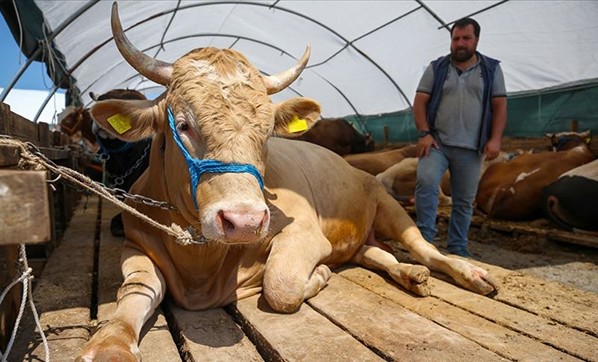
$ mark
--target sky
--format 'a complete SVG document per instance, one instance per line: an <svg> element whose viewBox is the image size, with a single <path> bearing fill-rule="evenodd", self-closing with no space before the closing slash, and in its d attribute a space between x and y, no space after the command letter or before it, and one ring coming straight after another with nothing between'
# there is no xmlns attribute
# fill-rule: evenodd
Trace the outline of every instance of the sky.
<svg viewBox="0 0 598 362"><path fill-rule="evenodd" d="M47 97L53 85L46 72L45 64L33 61L10 92L4 102L10 106L12 112L20 115L30 120L33 120L39 109ZM0 56L0 93L7 87L21 67L28 59L20 52L19 47L9 29L3 16L0 15ZM55 116L61 112L65 107L65 100L64 91L60 90L56 95L49 100L37 122L45 122L51 124L55 123Z"/></svg>

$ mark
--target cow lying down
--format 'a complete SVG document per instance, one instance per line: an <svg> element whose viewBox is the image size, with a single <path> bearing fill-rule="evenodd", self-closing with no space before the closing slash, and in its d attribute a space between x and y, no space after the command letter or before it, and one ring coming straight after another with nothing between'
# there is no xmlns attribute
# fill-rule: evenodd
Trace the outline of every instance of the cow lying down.
<svg viewBox="0 0 598 362"><path fill-rule="evenodd" d="M135 49L124 36L115 6L113 6L112 22L115 41L126 60L144 76L167 87L165 94L157 100L109 100L98 102L91 108L92 115L106 130L130 142L153 134L149 167L133 186L131 191L173 204L179 211L139 206L140 211L163 224L176 223L184 228L192 227L203 237L194 244L183 245L128 214L124 215L126 239L122 257L123 285L119 288L117 308L112 319L96 332L81 352L80 359L139 358L138 342L141 328L168 292L180 307L196 310L218 307L261 292L273 310L288 313L296 311L305 300L314 296L324 287L331 275L330 267L350 262L387 272L398 284L418 295L428 295L428 268L446 273L462 286L478 293L487 294L497 289L488 272L462 259L445 256L424 240L408 215L373 176L349 166L341 157L317 145L269 137L274 133L288 135L291 121L310 127L319 116L320 108L316 101L298 97L274 105L268 96L283 89L296 79L308 62L309 48L295 67L276 75L264 76L242 55L234 50L207 48L193 50L172 64L157 61ZM392 254L367 243L373 239L374 232L400 241L415 259L426 266L400 264ZM131 128L119 134L108 120L115 120Z"/></svg>
<svg viewBox="0 0 598 362"><path fill-rule="evenodd" d="M592 231L598 231L598 208L596 202L598 199L598 159L573 169L561 175L558 179L547 186L543 191L542 206L546 216L557 224L568 229L578 229Z"/></svg>

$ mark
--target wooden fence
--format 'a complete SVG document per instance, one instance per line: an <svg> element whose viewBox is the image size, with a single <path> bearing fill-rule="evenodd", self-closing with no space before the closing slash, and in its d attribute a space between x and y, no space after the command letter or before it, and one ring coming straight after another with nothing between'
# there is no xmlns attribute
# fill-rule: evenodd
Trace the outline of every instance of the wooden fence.
<svg viewBox="0 0 598 362"><path fill-rule="evenodd" d="M0 285L3 289L19 276L19 244L25 244L29 263L33 270L34 276L40 272L46 259L57 246L73 214L73 210L81 196L80 192L60 182L51 182L48 172L21 168L19 164L22 160L20 148L3 142L0 146ZM34 123L11 111L9 105L0 102L0 141L10 140L30 143L46 157L58 165L80 170L89 158L76 146L71 144L70 138L62 132L53 129L46 123ZM17 286L10 290L0 307L0 349L5 349L14 324L21 299L22 290Z"/></svg>

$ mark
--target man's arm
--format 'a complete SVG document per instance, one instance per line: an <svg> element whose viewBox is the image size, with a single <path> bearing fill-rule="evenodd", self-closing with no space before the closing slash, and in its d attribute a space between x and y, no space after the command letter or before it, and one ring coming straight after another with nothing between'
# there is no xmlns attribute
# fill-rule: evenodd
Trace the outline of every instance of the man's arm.
<svg viewBox="0 0 598 362"><path fill-rule="evenodd" d="M491 99L492 113L492 121L490 138L484 148L485 160L491 160L497 157L500 151L503 133L506 126L507 114L507 99L503 96L498 97L494 97Z"/></svg>
<svg viewBox="0 0 598 362"><path fill-rule="evenodd" d="M430 130L427 122L427 105L432 95L425 93L417 92L414 100L413 111L415 122L416 129L419 131L426 130Z"/></svg>
<svg viewBox="0 0 598 362"><path fill-rule="evenodd" d="M429 131L429 126L427 120L427 107L429 100L430 102L431 95L423 92L417 92L414 101L413 110L415 125L418 131ZM417 155L419 158L428 156L432 146L439 148L432 136L428 134L424 137L418 139L418 150Z"/></svg>

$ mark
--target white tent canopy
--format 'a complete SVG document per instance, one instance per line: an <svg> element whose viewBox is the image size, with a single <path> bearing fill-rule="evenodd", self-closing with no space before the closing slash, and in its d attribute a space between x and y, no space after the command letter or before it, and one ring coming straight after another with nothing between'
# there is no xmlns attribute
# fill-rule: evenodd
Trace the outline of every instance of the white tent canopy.
<svg viewBox="0 0 598 362"><path fill-rule="evenodd" d="M322 104L324 117L382 114L410 108L420 76L430 61L449 52L449 32L446 26L462 17L471 16L482 25L479 52L502 60L508 93L530 92L579 83L597 82L598 76L598 1L410 1L271 0L257 2L237 1L119 1L119 13L127 36L136 47L161 60L172 62L193 48L211 46L240 50L265 74L272 74L288 68L302 55L307 43L312 45L312 55L308 67L290 88L272 97L276 101L299 95L314 98ZM143 78L123 60L111 39L110 16L112 1L34 1L42 12L55 47L64 55L64 63L84 104L90 104L89 92L101 93L114 88L138 89L149 95L161 92L161 86Z"/></svg>

